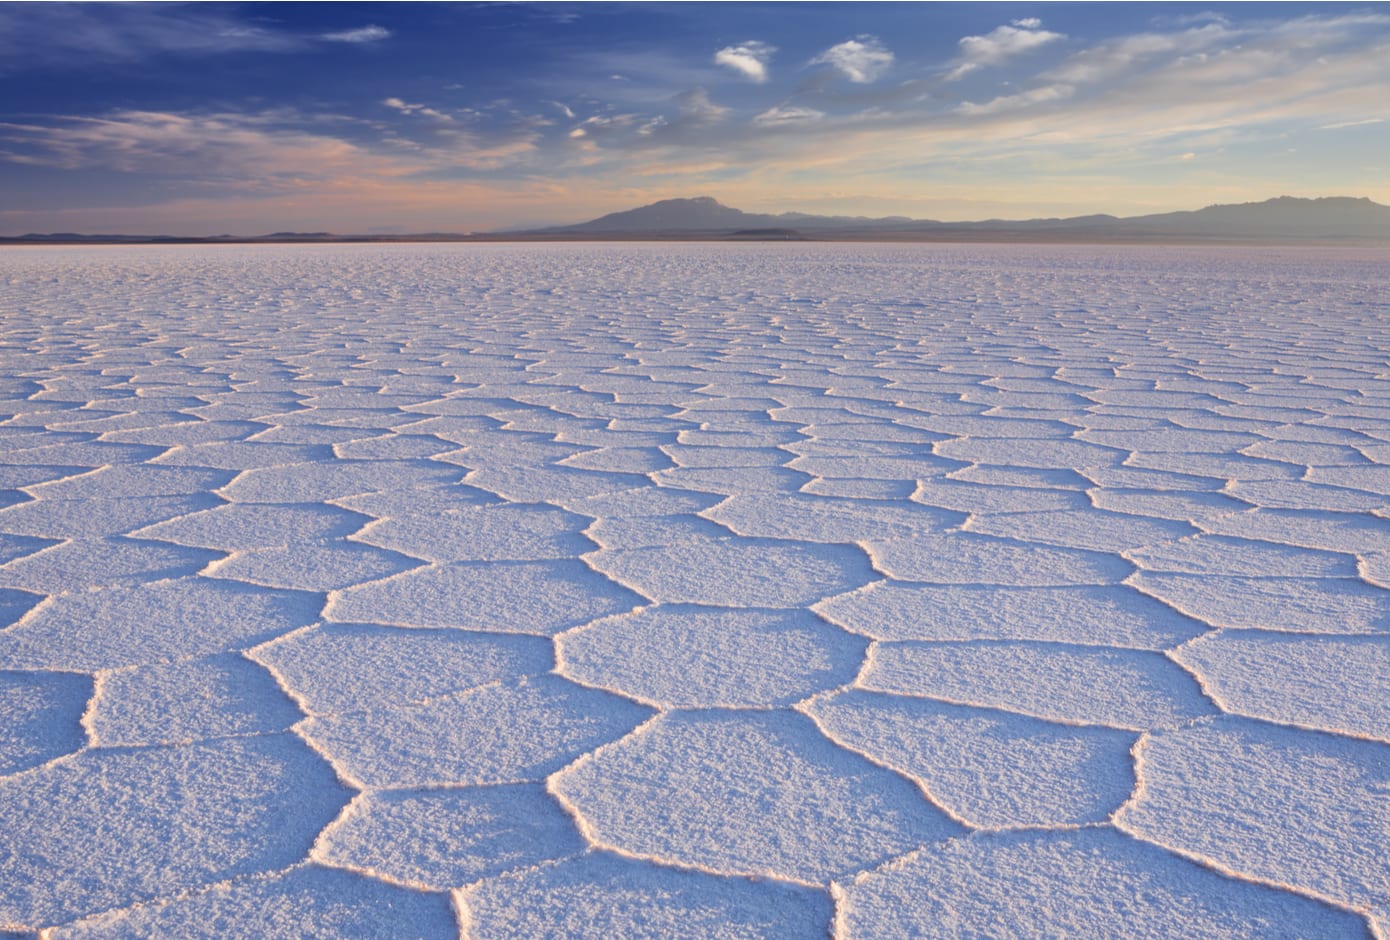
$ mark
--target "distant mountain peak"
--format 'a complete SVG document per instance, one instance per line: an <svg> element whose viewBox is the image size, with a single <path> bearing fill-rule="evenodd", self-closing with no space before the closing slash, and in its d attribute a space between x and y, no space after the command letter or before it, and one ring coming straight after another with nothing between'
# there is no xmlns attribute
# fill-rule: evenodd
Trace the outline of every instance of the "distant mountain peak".
<svg viewBox="0 0 1390 940"><path fill-rule="evenodd" d="M883 218L810 215L806 213L753 214L725 205L709 195L663 200L579 224L509 232L455 234L446 232L397 235L335 235L323 232L279 232L254 237L138 235L94 235L64 233L0 236L0 244L251 243L332 242L611 239L879 240L890 241L1063 241L1089 243L1123 242L1366 243L1390 245L1390 208L1363 196L1300 197L1283 195L1259 202L1209 205L1199 209L1120 218L1108 215L1020 220L995 219L969 222L943 222L894 216Z"/></svg>
<svg viewBox="0 0 1390 940"><path fill-rule="evenodd" d="M1357 208L1371 207L1376 208L1384 208L1367 197L1327 196L1321 197L1299 197L1283 195L1257 202L1252 202L1208 205L1205 209L1215 209L1259 207L1290 209L1305 208L1316 209Z"/></svg>
<svg viewBox="0 0 1390 940"><path fill-rule="evenodd" d="M577 225L559 227L553 231L564 231L598 233L650 233L733 230L760 227L776 224L777 217L747 213L724 205L708 195L695 197L667 199L633 209L614 213Z"/></svg>
<svg viewBox="0 0 1390 940"><path fill-rule="evenodd" d="M977 222L939 222L895 217L875 218L812 215L793 211L777 215L748 213L725 205L709 195L667 199L578 224L545 229L542 234L632 237L727 237L763 231L820 237L950 237L953 232L963 237L1021 237L1101 239L1198 239L1312 240L1354 238L1390 239L1390 209L1365 197L1298 197L1283 195L1260 202L1209 205L1201 209L1122 218L1105 215L1011 221L1000 219Z"/></svg>

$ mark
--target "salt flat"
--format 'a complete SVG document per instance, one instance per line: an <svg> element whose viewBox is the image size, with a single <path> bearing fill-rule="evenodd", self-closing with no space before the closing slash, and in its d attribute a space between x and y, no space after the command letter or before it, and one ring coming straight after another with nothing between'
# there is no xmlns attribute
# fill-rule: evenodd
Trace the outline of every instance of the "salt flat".
<svg viewBox="0 0 1390 940"><path fill-rule="evenodd" d="M1390 937L1390 252L1367 249L592 244L9 249L0 257L0 931L61 937Z"/></svg>

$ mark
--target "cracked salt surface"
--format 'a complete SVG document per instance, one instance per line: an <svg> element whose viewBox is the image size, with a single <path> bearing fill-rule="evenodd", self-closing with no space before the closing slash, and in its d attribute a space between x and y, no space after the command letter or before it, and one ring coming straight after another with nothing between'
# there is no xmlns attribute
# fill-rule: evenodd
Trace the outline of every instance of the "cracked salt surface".
<svg viewBox="0 0 1390 940"><path fill-rule="evenodd" d="M755 937L1020 936L1384 937L1390 929L1390 527L1390 257L1377 250L778 245L41 247L0 253L0 862L0 933L60 937Z"/></svg>

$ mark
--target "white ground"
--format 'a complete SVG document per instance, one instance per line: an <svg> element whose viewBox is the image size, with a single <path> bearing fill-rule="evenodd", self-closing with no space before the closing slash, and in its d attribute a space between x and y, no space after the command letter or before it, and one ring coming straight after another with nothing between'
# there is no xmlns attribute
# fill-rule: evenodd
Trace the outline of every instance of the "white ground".
<svg viewBox="0 0 1390 940"><path fill-rule="evenodd" d="M1387 937L1390 925L1390 252L1339 250L735 245L8 249L0 265L0 929L73 936L642 937Z"/></svg>

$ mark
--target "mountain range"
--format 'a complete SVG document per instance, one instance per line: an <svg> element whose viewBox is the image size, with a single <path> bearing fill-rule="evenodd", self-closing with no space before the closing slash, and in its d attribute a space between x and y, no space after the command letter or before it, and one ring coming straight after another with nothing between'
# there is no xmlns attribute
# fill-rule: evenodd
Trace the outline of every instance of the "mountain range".
<svg viewBox="0 0 1390 940"><path fill-rule="evenodd" d="M1251 242L1288 243L1313 242L1390 243L1390 207L1359 197L1298 198L1283 196L1261 202L1209 206L1203 209L1130 217L1101 215L1009 221L944 222L895 216L882 218L813 215L804 213L757 214L726 206L711 197L669 199L576 224L528 230L481 233L424 233L404 235L342 235L324 232L279 232L262 236L148 236L63 233L0 237L0 244L376 242L543 240L880 240L898 241Z"/></svg>
<svg viewBox="0 0 1390 940"><path fill-rule="evenodd" d="M856 238L1005 240L1050 239L1099 240L1295 240L1390 239L1390 208L1365 198L1338 197L1302 198L1283 196L1262 202L1208 206L1204 209L1124 218L1102 215L1010 221L946 222L895 217L877 218L811 215L803 213L755 214L728 207L709 197L665 200L575 225L553 227L524 234L553 236L781 238L836 239Z"/></svg>

